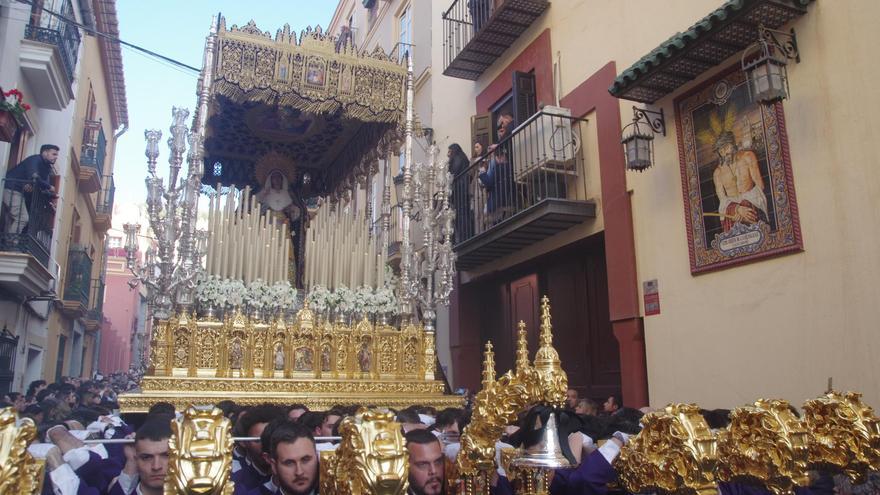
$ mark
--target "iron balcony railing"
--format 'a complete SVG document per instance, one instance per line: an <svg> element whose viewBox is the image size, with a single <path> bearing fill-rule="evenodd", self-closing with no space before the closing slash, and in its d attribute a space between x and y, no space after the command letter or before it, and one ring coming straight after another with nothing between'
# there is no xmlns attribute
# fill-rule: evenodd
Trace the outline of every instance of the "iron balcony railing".
<svg viewBox="0 0 880 495"><path fill-rule="evenodd" d="M402 240L401 223L402 207L399 205L395 205L391 208L389 222L388 256L393 256L400 251L400 245ZM381 236L382 232L382 224L383 220L380 216L373 224L373 236Z"/></svg>
<svg viewBox="0 0 880 495"><path fill-rule="evenodd" d="M69 81L73 81L79 45L81 37L77 27L70 23L44 10L40 2L33 2L30 23L26 26L25 35L27 39L55 46L58 50ZM65 0L61 2L48 2L50 5L54 3L62 3L57 11L64 19L74 19L73 5L71 0Z"/></svg>
<svg viewBox="0 0 880 495"><path fill-rule="evenodd" d="M455 171L452 199L456 214L455 223L455 245L459 244L502 224L515 215L535 206L548 199L587 200L587 186L582 149L582 128L585 120L547 111L540 111L518 126L486 154L476 159L464 171Z"/></svg>
<svg viewBox="0 0 880 495"><path fill-rule="evenodd" d="M477 80L542 14L550 5L549 0L453 0L450 6L442 13L443 37L443 73L448 76L472 80Z"/></svg>
<svg viewBox="0 0 880 495"><path fill-rule="evenodd" d="M494 10L494 0L454 0L448 9L442 14L443 22L444 68L449 66L487 22Z"/></svg>
<svg viewBox="0 0 880 495"><path fill-rule="evenodd" d="M111 215L113 208L115 193L115 184L113 175L105 175L102 180L102 188L99 192L96 208L97 212L102 214Z"/></svg>
<svg viewBox="0 0 880 495"><path fill-rule="evenodd" d="M43 266L48 268L50 248L52 239L55 208L55 195L37 180L28 181L11 179L2 179L3 189L2 207L0 207L0 251L15 251L33 255Z"/></svg>
<svg viewBox="0 0 880 495"><path fill-rule="evenodd" d="M75 301L80 303L83 308L89 308L90 293L91 285L92 261L86 249L82 247L76 246L69 250L67 271L63 299L66 301Z"/></svg>
<svg viewBox="0 0 880 495"><path fill-rule="evenodd" d="M89 298L91 305L87 313L88 319L100 322L103 317L103 305L105 286L105 282L103 278L96 279L92 279Z"/></svg>
<svg viewBox="0 0 880 495"><path fill-rule="evenodd" d="M106 140L102 124L100 120L85 120L83 133L82 156L80 160L81 165L88 166L96 169L100 175L103 175L104 164L106 153Z"/></svg>

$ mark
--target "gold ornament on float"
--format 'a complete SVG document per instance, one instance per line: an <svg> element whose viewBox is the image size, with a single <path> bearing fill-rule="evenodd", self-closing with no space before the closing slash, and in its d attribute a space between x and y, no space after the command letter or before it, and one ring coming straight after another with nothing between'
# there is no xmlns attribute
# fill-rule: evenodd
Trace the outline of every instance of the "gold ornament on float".
<svg viewBox="0 0 880 495"><path fill-rule="evenodd" d="M656 491L662 493L713 495L717 493L715 470L718 459L717 446L715 438L696 404L673 404L660 411L648 413L642 419L643 429L624 446L614 464L621 483L628 492L637 493Z"/></svg>
<svg viewBox="0 0 880 495"><path fill-rule="evenodd" d="M717 477L719 481L741 482L762 484L775 494L791 493L795 486L806 486L809 482L807 470L808 453L807 444L808 433L803 423L793 414L787 401L762 399L749 406L738 408L732 412L728 429L718 432L718 462Z"/></svg>
<svg viewBox="0 0 880 495"><path fill-rule="evenodd" d="M220 409L213 407L188 407L181 418L172 421L172 435L169 440L169 453L168 470L164 490L165 495L232 495L235 484L231 481L232 455L233 444L230 420L224 417Z"/></svg>
<svg viewBox="0 0 880 495"><path fill-rule="evenodd" d="M12 407L0 409L0 494L19 494L24 495L41 493L44 476L44 461L35 459L27 450L28 446L36 437L37 430L33 421L28 418L21 419L19 424L16 424L16 415Z"/></svg>
<svg viewBox="0 0 880 495"><path fill-rule="evenodd" d="M370 410L361 410L353 417L347 417L340 422L339 433L342 438L340 445L335 451L321 451L320 474L321 483L320 492L323 495L404 495L408 487L408 455L400 424L395 421L393 413Z"/></svg>
<svg viewBox="0 0 880 495"><path fill-rule="evenodd" d="M484 355L482 389L476 396L471 422L462 432L460 450L455 460L459 479L455 481L461 492L470 495L488 493L490 473L496 468L495 461L496 443L501 437L505 426L515 422L520 412L536 404L559 406L563 404L568 386L567 376L561 366L558 354L552 344L552 330L549 300L545 295L542 299L542 309L540 347L537 352L534 366L529 362L525 323L519 321L515 370L511 370L496 380L494 366L494 355L491 342L487 342Z"/></svg>

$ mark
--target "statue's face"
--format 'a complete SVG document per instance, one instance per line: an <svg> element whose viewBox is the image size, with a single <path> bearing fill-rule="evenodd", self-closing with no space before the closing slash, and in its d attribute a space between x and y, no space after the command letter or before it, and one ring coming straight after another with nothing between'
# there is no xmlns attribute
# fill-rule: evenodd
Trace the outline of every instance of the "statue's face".
<svg viewBox="0 0 880 495"><path fill-rule="evenodd" d="M281 189L283 186L283 182L282 177L278 174L276 173L271 175L270 179L271 187L274 189Z"/></svg>

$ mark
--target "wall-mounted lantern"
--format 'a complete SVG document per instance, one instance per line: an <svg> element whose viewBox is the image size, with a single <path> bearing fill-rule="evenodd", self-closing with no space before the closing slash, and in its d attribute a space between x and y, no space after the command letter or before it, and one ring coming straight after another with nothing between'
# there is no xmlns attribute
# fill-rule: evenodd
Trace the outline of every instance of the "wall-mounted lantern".
<svg viewBox="0 0 880 495"><path fill-rule="evenodd" d="M623 143L627 170L643 171L653 165L654 157L653 140L656 133L666 135L665 117L662 109L655 111L633 107L633 121L622 129L623 136L621 143Z"/></svg>
<svg viewBox="0 0 880 495"><path fill-rule="evenodd" d="M768 29L763 26L758 26L758 40L744 50L741 61L742 70L746 73L748 90L752 100L766 105L773 104L788 97L789 89L787 70L788 60L792 59L799 63L800 61L795 33L793 29L788 33Z"/></svg>

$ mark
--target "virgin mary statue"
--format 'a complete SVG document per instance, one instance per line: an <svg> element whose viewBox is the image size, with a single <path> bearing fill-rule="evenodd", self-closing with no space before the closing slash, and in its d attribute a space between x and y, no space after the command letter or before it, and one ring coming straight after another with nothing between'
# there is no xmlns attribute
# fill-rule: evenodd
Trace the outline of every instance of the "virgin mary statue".
<svg viewBox="0 0 880 495"><path fill-rule="evenodd" d="M255 197L260 204L262 214L274 216L276 225L280 228L282 224L287 224L293 246L291 257L288 261L288 278L294 286L301 287L303 235L305 228L304 220L307 216L305 205L301 200L291 189L286 175L279 169L275 169L268 172L265 182Z"/></svg>

